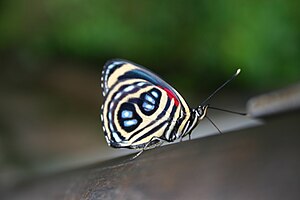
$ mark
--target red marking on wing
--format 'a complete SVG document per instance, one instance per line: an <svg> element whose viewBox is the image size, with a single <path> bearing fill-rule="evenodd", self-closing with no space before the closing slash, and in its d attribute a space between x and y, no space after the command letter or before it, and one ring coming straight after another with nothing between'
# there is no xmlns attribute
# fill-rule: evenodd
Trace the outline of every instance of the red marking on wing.
<svg viewBox="0 0 300 200"><path fill-rule="evenodd" d="M166 91L167 94L170 99L174 99L174 103L177 107L179 104L179 100L178 100L176 95L170 90L168 88L164 88L160 87L165 91Z"/></svg>

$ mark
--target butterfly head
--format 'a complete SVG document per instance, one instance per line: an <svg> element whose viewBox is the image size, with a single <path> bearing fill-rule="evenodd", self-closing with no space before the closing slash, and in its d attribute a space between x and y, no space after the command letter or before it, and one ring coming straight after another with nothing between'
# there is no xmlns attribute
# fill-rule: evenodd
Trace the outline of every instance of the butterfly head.
<svg viewBox="0 0 300 200"><path fill-rule="evenodd" d="M185 129L184 130L182 135L180 136L183 138L188 135L190 135L193 130L194 130L201 120L206 116L207 110L209 106L210 105L201 105L191 111L191 116L189 120Z"/></svg>
<svg viewBox="0 0 300 200"><path fill-rule="evenodd" d="M209 106L208 104L203 106L201 105L199 106L195 109L194 110L196 118L197 116L198 122L204 118L206 116L207 110Z"/></svg>

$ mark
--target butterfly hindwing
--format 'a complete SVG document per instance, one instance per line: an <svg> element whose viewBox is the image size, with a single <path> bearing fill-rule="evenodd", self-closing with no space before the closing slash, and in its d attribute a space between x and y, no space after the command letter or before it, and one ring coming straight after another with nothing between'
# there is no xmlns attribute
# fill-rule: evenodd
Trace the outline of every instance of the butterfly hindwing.
<svg viewBox="0 0 300 200"><path fill-rule="evenodd" d="M105 99L102 108L102 113L101 118L107 142L114 147L139 148L143 148L152 138L156 137L164 140L171 141L178 138L185 126L190 114L190 109L180 94L172 87L156 75L148 70L136 64L123 60L110 60L105 65L102 74L102 83L103 95Z"/></svg>

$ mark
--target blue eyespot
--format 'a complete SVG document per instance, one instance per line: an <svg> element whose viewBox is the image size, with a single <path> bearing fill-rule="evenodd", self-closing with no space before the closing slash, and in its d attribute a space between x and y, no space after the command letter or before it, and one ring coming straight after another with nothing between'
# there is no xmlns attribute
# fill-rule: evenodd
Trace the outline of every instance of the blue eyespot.
<svg viewBox="0 0 300 200"><path fill-rule="evenodd" d="M119 124L122 128L124 130L127 132L130 132L136 129L142 122L143 121L141 117L137 114L136 109L133 103L130 103L126 102L121 105L119 110L118 112L117 119Z"/></svg>
<svg viewBox="0 0 300 200"><path fill-rule="evenodd" d="M145 96L145 100L149 101L150 103L155 104L155 100L149 95L147 93Z"/></svg>
<svg viewBox="0 0 300 200"><path fill-rule="evenodd" d="M159 96L157 92L153 90L151 93L155 98L159 98L157 97Z"/></svg>
<svg viewBox="0 0 300 200"><path fill-rule="evenodd" d="M127 110L123 110L122 112L122 116L121 114L122 118L132 118L133 116L133 115L132 111Z"/></svg>
<svg viewBox="0 0 300 200"><path fill-rule="evenodd" d="M161 93L159 89L155 88L154 88L146 92L142 93L139 98L137 102L138 106L139 104L140 111L144 114L148 116L152 115L156 111L159 106L159 104L161 97Z"/></svg>
<svg viewBox="0 0 300 200"><path fill-rule="evenodd" d="M143 107L145 111L152 111L154 109L154 105L152 105L146 102L145 101L142 105L142 107Z"/></svg>
<svg viewBox="0 0 300 200"><path fill-rule="evenodd" d="M138 121L136 119L132 119L130 120L126 120L124 121L124 125L125 127L129 127L137 124Z"/></svg>

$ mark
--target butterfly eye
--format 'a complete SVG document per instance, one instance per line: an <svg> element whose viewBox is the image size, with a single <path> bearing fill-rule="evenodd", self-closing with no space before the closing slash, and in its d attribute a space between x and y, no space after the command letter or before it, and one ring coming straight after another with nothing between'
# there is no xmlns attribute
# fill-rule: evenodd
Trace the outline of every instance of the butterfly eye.
<svg viewBox="0 0 300 200"><path fill-rule="evenodd" d="M199 106L197 109L197 111L200 117L203 113L203 109L202 106Z"/></svg>

